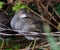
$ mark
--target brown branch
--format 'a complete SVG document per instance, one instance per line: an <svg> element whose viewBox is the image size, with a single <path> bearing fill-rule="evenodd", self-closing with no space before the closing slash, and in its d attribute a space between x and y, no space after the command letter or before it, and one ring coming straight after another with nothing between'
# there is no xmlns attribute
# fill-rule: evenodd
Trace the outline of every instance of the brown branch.
<svg viewBox="0 0 60 50"><path fill-rule="evenodd" d="M48 48L53 47L55 47L50 45L50 44L46 44L41 46L37 45L36 44L35 49L37 49L41 47L44 48ZM60 42L58 42L54 45L57 46L55 45L60 45ZM24 49L20 49L23 50L27 50L25 47ZM31 47L30 49L32 49Z"/></svg>
<svg viewBox="0 0 60 50"><path fill-rule="evenodd" d="M42 3L40 1L40 3L42 7L51 17L58 25L58 21L53 17L55 16L52 16L52 15Z"/></svg>
<svg viewBox="0 0 60 50"><path fill-rule="evenodd" d="M58 17L60 18L60 16L57 12L54 7L52 7L54 12L55 12Z"/></svg>
<svg viewBox="0 0 60 50"><path fill-rule="evenodd" d="M43 19L45 21L52 26L57 29L57 27L46 19L42 16L41 16L37 13L32 10L28 7L28 8L31 12L35 14L39 17Z"/></svg>
<svg viewBox="0 0 60 50"><path fill-rule="evenodd" d="M31 32L20 32L16 34L12 34L0 33L0 35L5 36L27 36L25 35L30 36L38 36L42 35L47 36L48 34L47 33L43 33ZM60 36L60 32L51 32L50 34L53 36Z"/></svg>

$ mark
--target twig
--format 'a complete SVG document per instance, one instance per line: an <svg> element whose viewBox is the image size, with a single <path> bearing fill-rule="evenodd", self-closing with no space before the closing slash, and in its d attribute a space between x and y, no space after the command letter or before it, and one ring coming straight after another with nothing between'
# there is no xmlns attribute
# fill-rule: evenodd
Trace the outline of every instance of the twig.
<svg viewBox="0 0 60 50"><path fill-rule="evenodd" d="M9 30L13 30L12 29L1 23L0 24L1 25L9 29Z"/></svg>
<svg viewBox="0 0 60 50"><path fill-rule="evenodd" d="M41 5L44 10L50 15L54 21L58 24L58 22L54 17L53 15L52 17L52 14L48 11L44 5L40 2Z"/></svg>
<svg viewBox="0 0 60 50"><path fill-rule="evenodd" d="M54 7L52 7L57 16L60 18L60 16L57 12Z"/></svg>
<svg viewBox="0 0 60 50"><path fill-rule="evenodd" d="M26 46L26 50L29 50L32 44L32 41L27 48Z"/></svg>
<svg viewBox="0 0 60 50"><path fill-rule="evenodd" d="M12 34L0 33L0 35L5 36L27 36L25 35L30 36L38 36L42 35L47 36L48 34L47 33L43 33L31 32L20 32L16 34ZM60 36L60 32L51 32L50 34L53 36Z"/></svg>
<svg viewBox="0 0 60 50"><path fill-rule="evenodd" d="M46 7L41 3L41 4L43 8L51 17L58 25L58 21L53 17L55 16L51 16L53 15L47 10L48 7L48 3Z"/></svg>
<svg viewBox="0 0 60 50"><path fill-rule="evenodd" d="M42 45L41 46L47 43L47 41L44 42L43 41L40 45L39 43L38 46Z"/></svg>
<svg viewBox="0 0 60 50"><path fill-rule="evenodd" d="M2 50L4 43L4 39L0 38L1 41L2 39L2 43L0 49L1 50Z"/></svg>
<svg viewBox="0 0 60 50"><path fill-rule="evenodd" d="M37 49L41 47L46 48L47 47L51 47L49 46L53 47L55 47L50 45L50 44L46 44L41 46L37 45L36 44L35 49ZM57 46L55 45L60 45L60 42L58 42L54 45ZM26 48L22 49L20 50L26 50ZM32 49L31 47L30 49Z"/></svg>
<svg viewBox="0 0 60 50"><path fill-rule="evenodd" d="M31 12L35 14L39 17L43 19L45 21L52 26L57 29L57 27L46 19L42 16L41 16L37 13L32 10L28 7L28 8Z"/></svg>
<svg viewBox="0 0 60 50"><path fill-rule="evenodd" d="M51 47L49 46L53 47L57 45L60 45L60 42L58 42L53 46L52 46L49 44L42 45L42 47L47 47ZM41 47L41 46L36 45L36 49L37 48Z"/></svg>
<svg viewBox="0 0 60 50"><path fill-rule="evenodd" d="M35 38L34 43L32 49L33 50L35 49L35 47L37 40Z"/></svg>

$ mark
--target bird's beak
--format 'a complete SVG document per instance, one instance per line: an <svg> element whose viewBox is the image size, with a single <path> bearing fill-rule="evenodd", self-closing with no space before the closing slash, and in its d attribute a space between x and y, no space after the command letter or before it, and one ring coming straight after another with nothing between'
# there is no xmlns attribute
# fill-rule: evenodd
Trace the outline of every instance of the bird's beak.
<svg viewBox="0 0 60 50"><path fill-rule="evenodd" d="M22 14L18 16L20 16L20 18L24 18L28 16L26 14Z"/></svg>

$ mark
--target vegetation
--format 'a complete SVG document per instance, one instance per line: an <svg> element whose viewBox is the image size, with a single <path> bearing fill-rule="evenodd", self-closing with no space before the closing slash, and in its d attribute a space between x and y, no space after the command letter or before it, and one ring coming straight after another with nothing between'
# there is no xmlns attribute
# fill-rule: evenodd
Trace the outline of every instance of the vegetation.
<svg viewBox="0 0 60 50"><path fill-rule="evenodd" d="M0 50L31 50L29 49L34 50L60 50L59 46L60 48L60 37L59 37L57 33L56 35L56 37L53 31L53 33L50 33L54 30L56 32L57 30L57 32L60 31L60 26L59 28L60 24L60 20L59 22L60 18L60 15L59 17L60 13L60 4L59 3L55 4L57 3L47 2L47 4L44 2L38 2L38 4L35 3L37 2L28 2L30 3L21 2L17 1L19 2L15 1L11 2L13 3L5 3L1 1L0 2L0 10L4 10L4 12L7 11L9 19L7 20L11 20L11 16L13 16L15 12L19 11L21 9L25 8L29 11L30 11L34 14L35 14L43 19L49 24L51 25L49 26L45 23L44 22L43 28L46 34L47 35L41 35L44 37L42 39L37 41L38 40L30 41L28 40L21 36L22 37L17 36L19 37L15 36L17 37L10 37L10 39L6 40L8 39L1 39L0 42ZM4 5L5 6L7 5L9 6L7 8L5 7L6 9L3 9ZM51 11L52 9L52 13ZM52 34L53 34L54 34L53 36ZM12 11L9 11L10 10ZM52 21L54 22L51 22Z"/></svg>

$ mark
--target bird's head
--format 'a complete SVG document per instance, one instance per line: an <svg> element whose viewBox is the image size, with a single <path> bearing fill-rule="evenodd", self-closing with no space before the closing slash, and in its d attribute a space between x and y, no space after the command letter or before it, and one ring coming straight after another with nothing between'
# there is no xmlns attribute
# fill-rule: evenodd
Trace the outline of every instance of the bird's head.
<svg viewBox="0 0 60 50"><path fill-rule="evenodd" d="M24 9L22 9L17 12L19 13L17 13L19 18L23 18L30 17L29 13L26 13L28 12Z"/></svg>

